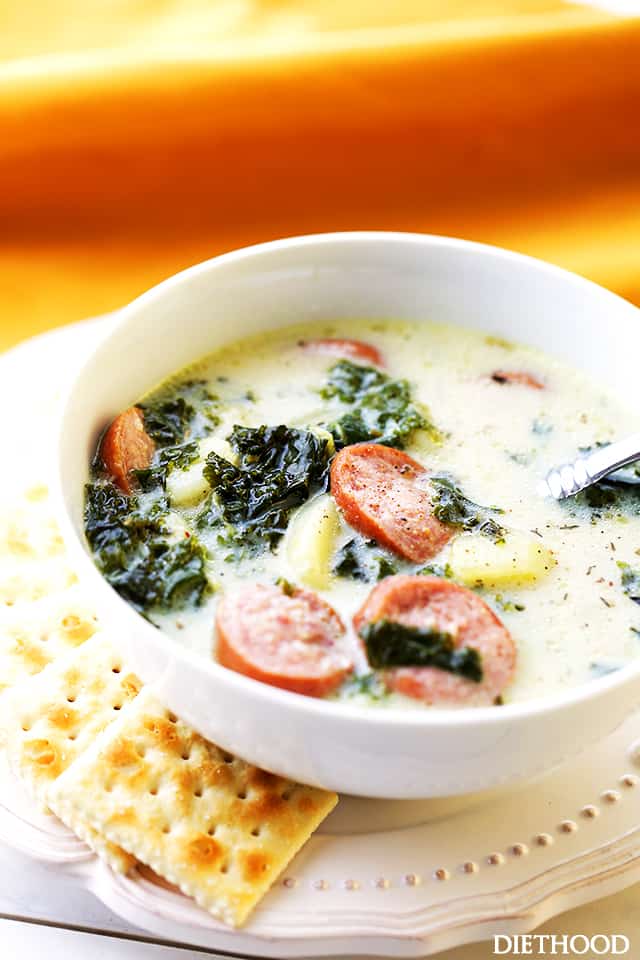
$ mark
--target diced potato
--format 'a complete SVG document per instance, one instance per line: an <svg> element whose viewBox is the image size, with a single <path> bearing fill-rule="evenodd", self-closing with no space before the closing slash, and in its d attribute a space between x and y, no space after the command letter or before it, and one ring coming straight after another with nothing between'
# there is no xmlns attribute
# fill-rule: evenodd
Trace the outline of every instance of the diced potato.
<svg viewBox="0 0 640 960"><path fill-rule="evenodd" d="M172 470L167 479L167 492L172 505L183 506L195 502L206 494L209 486L203 475L203 461L198 461L186 470Z"/></svg>
<svg viewBox="0 0 640 960"><path fill-rule="evenodd" d="M201 458L185 470L172 470L167 477L167 492L172 505L182 506L194 503L205 496L209 490L209 485L203 475L204 462L209 453L214 452L233 463L236 458L230 444L225 440L216 436L210 436L199 442L199 453Z"/></svg>
<svg viewBox="0 0 640 960"><path fill-rule="evenodd" d="M489 586L497 585L534 582L544 577L555 564L552 554L543 544L540 539L522 531L512 530L507 533L504 542L495 542L487 537L473 534L459 536L451 544L448 560L452 568L455 578L469 585L473 585L479 582Z"/></svg>
<svg viewBox="0 0 640 960"><path fill-rule="evenodd" d="M330 562L339 525L338 513L332 498L327 494L321 494L300 509L292 521L286 536L285 548L287 561L296 580L314 588L321 589L328 587L330 573Z"/></svg>
<svg viewBox="0 0 640 960"><path fill-rule="evenodd" d="M199 455L204 461L210 452L214 452L225 459L233 463L237 462L237 457L228 441L219 436L210 436L203 439L199 442Z"/></svg>
<svg viewBox="0 0 640 960"><path fill-rule="evenodd" d="M309 427L309 430L322 440L328 441L328 449L329 455L333 455L335 452L335 443L333 435L328 431L322 427L316 425Z"/></svg>

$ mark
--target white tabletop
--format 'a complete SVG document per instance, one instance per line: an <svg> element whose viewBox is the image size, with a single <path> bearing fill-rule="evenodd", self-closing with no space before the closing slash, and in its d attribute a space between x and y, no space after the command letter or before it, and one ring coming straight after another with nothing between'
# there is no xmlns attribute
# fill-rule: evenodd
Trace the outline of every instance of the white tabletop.
<svg viewBox="0 0 640 960"><path fill-rule="evenodd" d="M76 881L0 845L0 960L83 960L194 960L206 957L229 957L225 955L158 942L114 915L91 894L81 888ZM640 884L621 893L569 912L546 923L538 932L595 935L625 934L631 942L629 959L640 957ZM439 955L433 960L486 960L494 955L491 942L461 947Z"/></svg>

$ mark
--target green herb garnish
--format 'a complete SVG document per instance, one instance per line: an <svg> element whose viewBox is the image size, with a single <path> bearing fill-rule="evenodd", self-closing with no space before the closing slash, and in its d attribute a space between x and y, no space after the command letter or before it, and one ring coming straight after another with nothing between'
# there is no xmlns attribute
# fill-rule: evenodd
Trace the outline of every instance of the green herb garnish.
<svg viewBox="0 0 640 960"><path fill-rule="evenodd" d="M454 579L454 573L453 569L449 563L441 564L432 563L422 568L417 572L422 575L430 575L446 579Z"/></svg>
<svg viewBox="0 0 640 960"><path fill-rule="evenodd" d="M379 676L375 672L370 672L365 674L353 675L345 682L341 688L340 693L349 697L353 697L363 695L374 701L381 701L389 696L389 692Z"/></svg>
<svg viewBox="0 0 640 960"><path fill-rule="evenodd" d="M396 622L382 619L365 625L358 631L365 644L368 660L371 666L377 669L406 666L427 667L436 667L464 677L475 682L482 682L483 674L480 655L476 649L469 647L456 647L452 635L433 628L420 628L407 626Z"/></svg>
<svg viewBox="0 0 640 960"><path fill-rule="evenodd" d="M504 597L500 594L495 594L494 601L498 607L505 612L523 612L526 608L524 604L518 603Z"/></svg>
<svg viewBox="0 0 640 960"><path fill-rule="evenodd" d="M486 335L484 339L487 345L494 346L510 351L514 349L515 345L510 341L498 335Z"/></svg>
<svg viewBox="0 0 640 960"><path fill-rule="evenodd" d="M295 594L297 589L295 585L290 582L290 581L283 577L278 577L276 580L276 584L282 591L286 596L291 597Z"/></svg>
<svg viewBox="0 0 640 960"><path fill-rule="evenodd" d="M380 548L374 540L366 540L360 537L355 537L347 542L337 553L333 568L333 574L343 578L348 578L365 582L375 582L398 572L397 563Z"/></svg>
<svg viewBox="0 0 640 960"><path fill-rule="evenodd" d="M442 434L430 421L425 410L421 410L412 402L410 385L407 380L393 380L386 374L372 367L358 365L343 358L330 368L327 384L319 391L325 399L336 399L349 406L349 410L328 426L334 438L336 448L363 441L373 441L386 445L402 448L409 435L418 429L426 430L435 442L442 441Z"/></svg>
<svg viewBox="0 0 640 960"><path fill-rule="evenodd" d="M328 466L332 445L331 440L320 437L311 431L283 426L249 428L236 425L228 439L238 458L237 466L214 453L208 455L203 471L205 478L212 488L212 493L197 518L198 527L219 527L219 542L253 551L275 547L286 530L292 510L305 502L314 493L326 487Z"/></svg>
<svg viewBox="0 0 640 960"><path fill-rule="evenodd" d="M518 451L514 452L506 450L505 452L508 458L519 465L526 466L530 465L535 454L528 452L524 452Z"/></svg>
<svg viewBox="0 0 640 960"><path fill-rule="evenodd" d="M487 507L476 504L464 495L460 489L449 476L429 476L429 483L433 490L433 514L442 522L466 531L473 531L489 537L498 543L504 542L506 530L491 515L505 512L497 507Z"/></svg>
<svg viewBox="0 0 640 960"><path fill-rule="evenodd" d="M589 668L591 675L594 679L605 676L618 671L625 665L619 662L603 661L594 661L589 664Z"/></svg>
<svg viewBox="0 0 640 960"><path fill-rule="evenodd" d="M541 436L545 436L553 431L553 424L541 418L535 418L532 423L532 432L537 435Z"/></svg>
<svg viewBox="0 0 640 960"><path fill-rule="evenodd" d="M621 572L621 583L624 593L634 602L640 604L640 571L634 569L627 563L622 561L618 561L617 565Z"/></svg>

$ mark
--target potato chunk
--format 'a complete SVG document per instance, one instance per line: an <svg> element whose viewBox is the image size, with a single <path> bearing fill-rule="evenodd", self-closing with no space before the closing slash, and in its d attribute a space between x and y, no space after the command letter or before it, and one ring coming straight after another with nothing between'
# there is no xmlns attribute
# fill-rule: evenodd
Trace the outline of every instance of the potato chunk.
<svg viewBox="0 0 640 960"><path fill-rule="evenodd" d="M234 463L235 456L229 442L217 436L211 436L202 440L199 445L199 453L200 459L194 463L186 470L172 470L167 479L167 492L172 505L182 506L194 503L205 496L210 490L209 485L203 475L203 469L207 455L212 452Z"/></svg>
<svg viewBox="0 0 640 960"><path fill-rule="evenodd" d="M327 493L316 497L298 511L291 523L285 541L286 559L296 580L314 588L323 589L328 586L330 575L330 562L339 525L338 513L332 498Z"/></svg>
<svg viewBox="0 0 640 960"><path fill-rule="evenodd" d="M545 547L540 539L522 531L513 530L507 532L505 542L496 542L484 536L473 534L461 536L455 539L451 545L448 559L455 577L467 585L474 585L480 581L488 586L535 582L544 577L555 564L552 553Z"/></svg>

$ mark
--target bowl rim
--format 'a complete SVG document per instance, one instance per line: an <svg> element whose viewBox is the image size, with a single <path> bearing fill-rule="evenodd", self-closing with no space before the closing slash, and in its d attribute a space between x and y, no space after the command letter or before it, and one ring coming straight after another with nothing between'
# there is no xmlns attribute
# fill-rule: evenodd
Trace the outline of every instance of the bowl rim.
<svg viewBox="0 0 640 960"><path fill-rule="evenodd" d="M640 678L640 657L608 675L590 680L561 692L508 704L463 708L441 707L426 708L372 707L298 694L246 677L181 645L148 621L124 600L99 572L83 534L78 532L66 505L62 460L59 454L68 413L76 387L85 367L105 347L118 340L123 330L136 321L139 311L162 299L166 293L198 276L239 261L290 249L367 241L376 244L412 245L465 250L471 253L525 266L558 278L564 283L589 290L620 308L640 314L640 310L622 297L588 279L563 268L531 256L477 241L426 233L394 231L353 230L292 236L245 246L218 255L181 270L148 289L117 311L115 325L84 355L82 363L74 372L61 398L58 426L54 434L56 458L52 494L65 543L81 568L80 575L93 580L107 607L115 605L123 616L136 624L132 632L143 630L162 648L173 669L183 660L209 677L213 688L218 683L228 684L241 695L266 702L270 707L304 711L308 716L375 727L397 727L409 729L488 727L505 722L522 722L534 717L562 711L590 699L598 700L612 691Z"/></svg>

